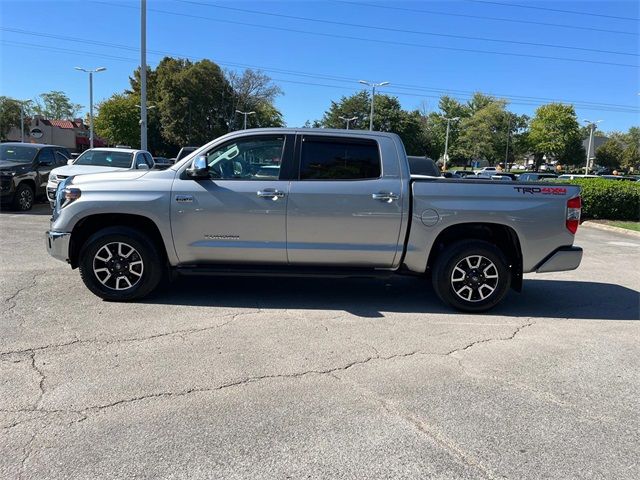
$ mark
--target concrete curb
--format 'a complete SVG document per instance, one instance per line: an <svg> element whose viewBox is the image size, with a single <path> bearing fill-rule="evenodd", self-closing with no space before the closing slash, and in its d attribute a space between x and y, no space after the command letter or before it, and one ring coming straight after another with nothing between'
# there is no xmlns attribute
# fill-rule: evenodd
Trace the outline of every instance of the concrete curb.
<svg viewBox="0 0 640 480"><path fill-rule="evenodd" d="M635 237L636 238L640 238L640 232L630 230L622 228L590 221L586 221L580 225L582 226L591 227L597 229L613 232L619 233Z"/></svg>

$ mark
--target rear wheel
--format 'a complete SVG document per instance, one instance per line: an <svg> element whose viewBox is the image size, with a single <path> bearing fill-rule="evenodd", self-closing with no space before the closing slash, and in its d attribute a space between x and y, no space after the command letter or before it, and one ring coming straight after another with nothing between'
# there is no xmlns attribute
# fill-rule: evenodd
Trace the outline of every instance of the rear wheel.
<svg viewBox="0 0 640 480"><path fill-rule="evenodd" d="M470 312L479 312L488 310L500 302L508 291L511 277L509 266L502 252L492 244L484 241L474 240L459 242L450 246L439 256L434 267L432 279L435 291L441 300L459 310Z"/></svg>
<svg viewBox="0 0 640 480"><path fill-rule="evenodd" d="M33 206L35 198L34 191L31 186L25 183L22 183L17 186L14 197L13 201L13 205L14 209L21 211L26 211L30 210Z"/></svg>
<svg viewBox="0 0 640 480"><path fill-rule="evenodd" d="M162 279L164 271L162 258L153 242L145 235L134 229L126 227L110 227L97 232L89 238L80 251L79 266L81 277L86 286L96 295L106 300L117 301L125 301L139 299L149 294L155 289Z"/></svg>

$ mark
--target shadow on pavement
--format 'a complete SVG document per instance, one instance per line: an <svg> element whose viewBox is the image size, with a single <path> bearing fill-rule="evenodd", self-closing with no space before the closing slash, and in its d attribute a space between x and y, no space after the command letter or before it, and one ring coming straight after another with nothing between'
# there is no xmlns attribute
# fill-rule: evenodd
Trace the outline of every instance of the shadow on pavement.
<svg viewBox="0 0 640 480"><path fill-rule="evenodd" d="M146 303L179 305L274 309L342 310L361 317L372 318L384 317L383 312L426 313L435 314L456 312L442 304L433 291L429 282L423 279L410 277L394 277L388 280L370 279L327 279L260 277L180 277L168 287L141 301ZM640 292L619 285L593 282L527 279L521 294L511 291L500 306L482 315L499 316L619 320L640 320Z"/></svg>
<svg viewBox="0 0 640 480"><path fill-rule="evenodd" d="M27 216L32 215L44 215L51 216L52 211L48 202L46 203L40 203L34 204L31 210L27 211L20 211L12 209L10 205L4 203L0 204L0 214L25 215Z"/></svg>

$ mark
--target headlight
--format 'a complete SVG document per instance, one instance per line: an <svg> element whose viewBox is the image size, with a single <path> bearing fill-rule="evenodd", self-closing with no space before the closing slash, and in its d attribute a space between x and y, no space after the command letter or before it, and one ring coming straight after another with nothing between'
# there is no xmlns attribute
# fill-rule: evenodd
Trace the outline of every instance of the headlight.
<svg viewBox="0 0 640 480"><path fill-rule="evenodd" d="M0 171L0 176L11 177L15 176L16 172L14 171Z"/></svg>
<svg viewBox="0 0 640 480"><path fill-rule="evenodd" d="M56 182L57 180L57 175L52 172L49 174L48 181L52 182Z"/></svg>
<svg viewBox="0 0 640 480"><path fill-rule="evenodd" d="M68 177L59 183L58 184L55 195L54 214L54 220L60 211L60 210L79 198L81 194L80 188L71 188L72 181L74 177Z"/></svg>

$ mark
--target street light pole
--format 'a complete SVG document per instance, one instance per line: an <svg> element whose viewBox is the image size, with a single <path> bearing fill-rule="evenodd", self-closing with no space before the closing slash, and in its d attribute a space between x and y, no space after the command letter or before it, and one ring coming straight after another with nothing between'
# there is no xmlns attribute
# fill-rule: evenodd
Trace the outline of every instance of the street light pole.
<svg viewBox="0 0 640 480"><path fill-rule="evenodd" d="M370 110L370 122L369 130L372 131L373 129L374 102L375 99L376 87L380 87L385 86L391 83L387 81L379 83L370 82L362 80L359 80L359 83L372 87L371 107Z"/></svg>
<svg viewBox="0 0 640 480"><path fill-rule="evenodd" d="M236 110L236 113L242 114L244 117L244 128L242 129L246 130L247 128L247 116L250 115L257 113L255 111L245 112L238 110Z"/></svg>
<svg viewBox="0 0 640 480"><path fill-rule="evenodd" d="M589 165L590 165L593 136L594 130L598 123L602 122L602 119L595 122L585 119L583 119L583 122L587 123L590 129L589 141L588 142L587 155L585 169L585 175L588 175Z"/></svg>
<svg viewBox="0 0 640 480"><path fill-rule="evenodd" d="M339 116L339 120L340 119L346 122L346 130L350 130L349 129L350 122L355 120L359 117L355 116L350 118L346 118L342 116Z"/></svg>
<svg viewBox="0 0 640 480"><path fill-rule="evenodd" d="M446 118L447 122L445 141L445 149L443 163L443 171L446 171L446 167L448 156L448 143L450 128L450 122L453 120L457 120L460 118L458 117L454 117L452 118Z"/></svg>
<svg viewBox="0 0 640 480"><path fill-rule="evenodd" d="M147 87L146 76L147 72L146 57L146 0L141 0L141 59L140 82L141 91L140 108L140 120L141 150L147 150Z"/></svg>
<svg viewBox="0 0 640 480"><path fill-rule="evenodd" d="M94 133L93 110L93 73L101 72L107 69L104 67L99 67L94 70L87 69L79 67L75 67L76 70L85 72L89 74L89 100L90 106L89 110L90 128L90 148L93 148L94 144Z"/></svg>

